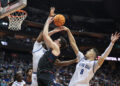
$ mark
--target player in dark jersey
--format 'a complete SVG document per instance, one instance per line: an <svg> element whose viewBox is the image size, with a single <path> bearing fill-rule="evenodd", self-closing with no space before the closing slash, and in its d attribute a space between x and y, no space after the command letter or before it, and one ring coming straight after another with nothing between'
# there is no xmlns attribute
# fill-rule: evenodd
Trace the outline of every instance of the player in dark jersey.
<svg viewBox="0 0 120 86"><path fill-rule="evenodd" d="M54 42L48 34L48 32L49 24L53 21L54 11L56 9L52 8L51 9L50 14L44 26L44 29L42 34L43 36L44 41L46 45L46 46L50 48L50 50L46 51L39 61L38 65L37 74L38 86L58 86L58 84L55 84L54 81L54 71L53 69L55 68L53 68L55 65L60 66L66 66L76 62L77 60L78 59L67 61L62 61L61 63L60 59L59 61L57 57L60 55L60 50L61 48L65 48L66 46L66 40L62 37L61 37L56 40Z"/></svg>

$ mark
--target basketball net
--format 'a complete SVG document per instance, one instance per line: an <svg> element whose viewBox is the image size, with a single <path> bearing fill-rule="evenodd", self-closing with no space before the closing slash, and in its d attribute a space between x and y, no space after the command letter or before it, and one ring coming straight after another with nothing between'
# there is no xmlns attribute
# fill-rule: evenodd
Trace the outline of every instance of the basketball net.
<svg viewBox="0 0 120 86"><path fill-rule="evenodd" d="M12 30L17 31L21 30L21 26L24 20L27 16L27 12L23 10L17 10L17 11L9 15L8 14L9 24L8 29Z"/></svg>

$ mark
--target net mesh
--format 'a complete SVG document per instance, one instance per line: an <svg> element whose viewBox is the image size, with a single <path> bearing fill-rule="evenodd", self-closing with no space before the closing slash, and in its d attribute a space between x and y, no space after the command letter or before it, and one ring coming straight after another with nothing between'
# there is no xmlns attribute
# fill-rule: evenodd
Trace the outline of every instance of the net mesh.
<svg viewBox="0 0 120 86"><path fill-rule="evenodd" d="M22 10L17 10L17 11L13 13L8 16L9 22L9 24L8 29L16 31L21 30L21 26L23 22L23 21L27 16L27 12Z"/></svg>

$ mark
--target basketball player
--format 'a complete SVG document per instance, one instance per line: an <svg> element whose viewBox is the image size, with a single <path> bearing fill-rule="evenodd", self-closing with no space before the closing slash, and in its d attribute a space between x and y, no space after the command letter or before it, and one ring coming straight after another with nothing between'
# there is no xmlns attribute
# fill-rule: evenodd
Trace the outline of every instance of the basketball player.
<svg viewBox="0 0 120 86"><path fill-rule="evenodd" d="M69 84L69 86L89 86L89 82L92 78L97 70L100 68L103 63L105 59L110 53L115 43L119 38L120 37L120 33L118 33L112 34L111 39L111 41L108 47L98 60L95 60L95 59L97 56L97 52L94 48L89 50L89 51L86 52L85 57L82 52L80 52L76 44L76 42L72 34L68 28L67 27L63 27L67 32L69 37L70 43L76 55L79 60L78 65L77 63L76 69L71 80Z"/></svg>
<svg viewBox="0 0 120 86"><path fill-rule="evenodd" d="M21 73L17 73L15 77L15 81L13 82L12 86L26 86L26 84L24 80L23 79L23 75Z"/></svg>
<svg viewBox="0 0 120 86"><path fill-rule="evenodd" d="M60 66L66 66L72 64L76 62L76 58L75 60L65 61L62 62L56 58L60 55L60 49L65 48L66 46L66 40L62 37L61 37L54 41L52 40L48 33L49 24L53 21L53 17L55 8L51 8L50 14L44 26L43 34L43 38L46 44L50 49L51 50L47 50L44 54L39 61L37 75L38 82L38 86L58 86L58 85L54 83L54 72L53 68L55 65Z"/></svg>
<svg viewBox="0 0 120 86"><path fill-rule="evenodd" d="M41 32L36 41L33 48L33 67L32 80L32 85L30 86L38 86L37 79L37 74L36 76L37 73L38 63L40 59L47 50L46 51L46 46L42 45L44 44L43 39L43 32ZM66 61L61 61L58 59L57 58L54 64L54 65L59 66L57 65L62 66L67 66L77 62L78 60L77 59ZM50 36L58 32L62 31L62 29L58 28L55 29L49 32L49 36Z"/></svg>
<svg viewBox="0 0 120 86"><path fill-rule="evenodd" d="M42 45L44 44L43 37L43 32L41 32L38 37L34 45L32 55L33 53L33 68L32 81L32 85L30 86L38 86L37 79L37 74L36 76L37 73L38 63L40 59L41 59L43 55L47 50L47 48L49 48L48 44L46 49L46 46ZM72 64L78 62L78 59L71 60L67 61L61 61L58 59L57 58L53 64L57 66L67 66ZM63 31L62 29L58 27L59 28L56 28L48 33L49 37L50 36L58 32Z"/></svg>

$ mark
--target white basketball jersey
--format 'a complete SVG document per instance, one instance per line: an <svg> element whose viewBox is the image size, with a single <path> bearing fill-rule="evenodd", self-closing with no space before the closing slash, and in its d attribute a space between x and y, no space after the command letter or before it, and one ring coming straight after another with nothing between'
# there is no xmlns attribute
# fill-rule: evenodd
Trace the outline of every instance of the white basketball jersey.
<svg viewBox="0 0 120 86"><path fill-rule="evenodd" d="M80 60L76 67L76 69L69 84L69 86L89 86L89 82L92 78L94 75L94 74L99 67L97 63L97 61L94 61L86 60L84 56L80 51L77 56Z"/></svg>
<svg viewBox="0 0 120 86"><path fill-rule="evenodd" d="M22 82L15 81L12 85L13 86L24 86L25 85L25 81L22 80Z"/></svg>
<svg viewBox="0 0 120 86"><path fill-rule="evenodd" d="M42 46L42 42L40 42L40 43L36 41L33 47L33 52L32 50L33 58L33 72L37 72L38 64L38 63L40 59L44 54L46 51L46 49Z"/></svg>

